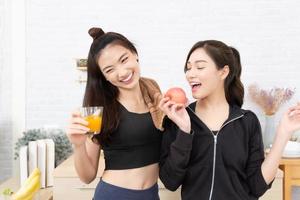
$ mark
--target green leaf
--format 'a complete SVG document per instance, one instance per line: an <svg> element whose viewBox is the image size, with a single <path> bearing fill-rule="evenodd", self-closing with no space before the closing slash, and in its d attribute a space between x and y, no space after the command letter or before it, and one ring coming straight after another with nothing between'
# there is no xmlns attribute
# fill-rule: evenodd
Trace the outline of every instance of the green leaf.
<svg viewBox="0 0 300 200"><path fill-rule="evenodd" d="M13 192L10 188L5 188L2 192L3 195L6 196L10 196L14 193Z"/></svg>

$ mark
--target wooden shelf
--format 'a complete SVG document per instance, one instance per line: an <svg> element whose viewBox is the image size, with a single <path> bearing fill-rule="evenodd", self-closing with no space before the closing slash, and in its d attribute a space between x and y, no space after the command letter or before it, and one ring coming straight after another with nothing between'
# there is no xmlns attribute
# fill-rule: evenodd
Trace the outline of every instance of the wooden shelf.
<svg viewBox="0 0 300 200"><path fill-rule="evenodd" d="M83 71L87 71L87 67L76 67L77 70Z"/></svg>

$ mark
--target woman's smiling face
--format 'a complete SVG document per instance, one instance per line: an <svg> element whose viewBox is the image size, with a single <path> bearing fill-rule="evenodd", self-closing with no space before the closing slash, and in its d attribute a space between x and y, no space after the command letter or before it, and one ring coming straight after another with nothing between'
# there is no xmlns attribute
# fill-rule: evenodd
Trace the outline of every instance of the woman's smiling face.
<svg viewBox="0 0 300 200"><path fill-rule="evenodd" d="M216 65L209 55L205 51L203 48L199 48L191 53L186 66L186 78L190 85L192 90L192 94L195 99L202 99L207 97L213 94L213 93L222 89L224 90L224 82L226 75L224 78L224 73L223 69L218 70Z"/></svg>
<svg viewBox="0 0 300 200"><path fill-rule="evenodd" d="M120 89L131 89L137 85L140 77L140 70L137 55L121 45L115 44L110 44L104 48L101 52L98 60L98 64L100 67L100 69L106 79L112 84Z"/></svg>

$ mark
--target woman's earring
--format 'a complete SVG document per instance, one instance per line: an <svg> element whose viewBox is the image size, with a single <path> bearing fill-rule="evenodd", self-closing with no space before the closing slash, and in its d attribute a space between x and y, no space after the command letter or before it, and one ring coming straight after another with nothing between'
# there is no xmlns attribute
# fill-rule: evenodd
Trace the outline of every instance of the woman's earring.
<svg viewBox="0 0 300 200"><path fill-rule="evenodd" d="M139 62L139 59L137 57L136 61Z"/></svg>

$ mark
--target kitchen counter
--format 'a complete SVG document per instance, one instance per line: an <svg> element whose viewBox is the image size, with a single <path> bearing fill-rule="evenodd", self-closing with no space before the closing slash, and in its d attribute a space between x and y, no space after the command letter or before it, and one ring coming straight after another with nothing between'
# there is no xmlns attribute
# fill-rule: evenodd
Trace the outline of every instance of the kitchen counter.
<svg viewBox="0 0 300 200"><path fill-rule="evenodd" d="M99 181L104 170L105 163L103 158L103 154L101 154L99 162L99 166L96 178L94 181L89 184L86 184L80 181L75 169L74 164L73 156L70 157L58 166L54 171L54 176L53 199L56 200L60 200L71 199L73 200L92 199L95 189ZM175 192L173 192L166 190L162 183L158 180L160 198L163 200L175 200L180 199L180 188Z"/></svg>

